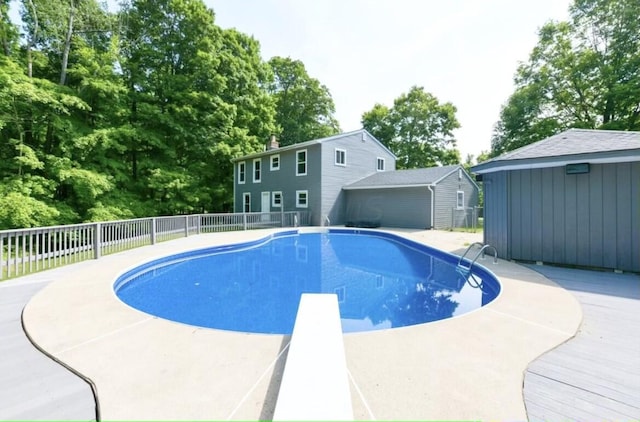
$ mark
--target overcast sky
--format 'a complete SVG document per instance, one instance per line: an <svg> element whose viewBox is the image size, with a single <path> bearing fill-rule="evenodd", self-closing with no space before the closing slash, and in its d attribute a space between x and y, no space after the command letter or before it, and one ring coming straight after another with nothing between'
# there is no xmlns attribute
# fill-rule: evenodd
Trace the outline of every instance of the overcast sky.
<svg viewBox="0 0 640 422"><path fill-rule="evenodd" d="M493 126L498 119L501 106L513 91L513 77L519 61L526 61L537 40L537 30L548 20L567 20L570 0L231 0L204 0L216 12L216 23L223 28L235 27L242 32L253 35L260 43L262 55L265 60L277 55L301 60L310 75L328 87L336 105L336 116L343 131L361 128L361 116L378 102L391 107L394 99L416 85L435 95L442 102L451 102L458 108L457 117L462 127L455 132L463 160L468 152L477 156L481 151L490 149L490 139Z"/></svg>

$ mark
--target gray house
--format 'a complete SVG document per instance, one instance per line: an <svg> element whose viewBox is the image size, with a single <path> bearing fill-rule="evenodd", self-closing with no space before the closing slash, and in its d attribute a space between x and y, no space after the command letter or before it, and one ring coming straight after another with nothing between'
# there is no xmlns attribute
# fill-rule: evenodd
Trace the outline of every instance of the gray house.
<svg viewBox="0 0 640 422"><path fill-rule="evenodd" d="M365 130L359 130L279 148L274 138L265 151L234 159L234 212L310 211L312 225L323 225L328 219L331 224L339 225L345 223L346 196L341 187L373 174L395 170L396 157L381 143Z"/></svg>
<svg viewBox="0 0 640 422"><path fill-rule="evenodd" d="M347 195L347 208L346 213L348 225L379 225L387 227L424 228L444 229L454 227L472 226L473 211L478 204L479 188L464 169L458 165L377 173L343 187Z"/></svg>
<svg viewBox="0 0 640 422"><path fill-rule="evenodd" d="M640 132L571 129L538 142L507 153L473 167L472 171L481 177L484 185L484 241L496 247L501 258L640 272Z"/></svg>

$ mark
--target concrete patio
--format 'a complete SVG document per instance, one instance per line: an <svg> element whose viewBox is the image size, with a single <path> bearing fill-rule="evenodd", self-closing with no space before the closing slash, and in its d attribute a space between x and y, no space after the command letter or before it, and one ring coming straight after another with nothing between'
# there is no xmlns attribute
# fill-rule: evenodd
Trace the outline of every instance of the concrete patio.
<svg viewBox="0 0 640 422"><path fill-rule="evenodd" d="M289 336L236 333L193 327L155 318L124 305L113 293L113 282L118 274L145 261L185 250L264 237L269 231L254 231L195 236L145 247L9 282L24 283L40 279L53 281L30 300L23 312L24 326L33 340L46 352L91 380L95 385L102 419L271 419L288 348ZM503 282L503 293L488 306L452 319L404 328L344 335L344 341L355 419L498 419L523 420L527 418L523 396L523 376L530 362L573 336L581 323L582 311L575 296L537 272L513 263L500 261L498 265L486 264ZM400 235L446 250L461 253L470 242L481 240L481 234L429 231L395 231ZM0 419L16 419L15 414L0 410Z"/></svg>

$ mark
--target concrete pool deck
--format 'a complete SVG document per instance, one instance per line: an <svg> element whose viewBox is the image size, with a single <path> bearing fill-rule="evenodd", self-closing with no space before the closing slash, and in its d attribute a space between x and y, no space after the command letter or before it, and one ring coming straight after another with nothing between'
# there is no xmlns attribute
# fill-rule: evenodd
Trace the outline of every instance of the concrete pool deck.
<svg viewBox="0 0 640 422"><path fill-rule="evenodd" d="M189 326L149 316L122 303L113 293L113 282L120 273L145 261L186 250L250 240L267 236L267 230L193 236L104 257L96 261L71 265L50 284L32 298L23 311L23 323L28 334L40 348L91 380L96 389L102 420L271 419L285 362L289 336L237 333ZM501 260L495 266L488 260L481 262L501 279L503 289L501 295L489 305L459 317L427 324L381 331L345 334L344 342L355 419L420 419L527 420L522 391L524 373L529 362L575 335L582 317L580 305L573 295L538 273L519 265ZM452 232L393 230L397 234L444 250L462 252L470 242L481 240L481 234Z"/></svg>

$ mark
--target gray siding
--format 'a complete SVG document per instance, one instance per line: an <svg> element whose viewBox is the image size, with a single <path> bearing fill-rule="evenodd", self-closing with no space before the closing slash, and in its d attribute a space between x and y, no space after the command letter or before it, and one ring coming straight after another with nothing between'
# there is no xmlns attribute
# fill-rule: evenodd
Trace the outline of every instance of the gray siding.
<svg viewBox="0 0 640 422"><path fill-rule="evenodd" d="M461 217L461 213L454 213L454 210L457 206L457 190L464 191L465 208L470 208L478 206L478 189L474 182L471 181L467 173L463 171L460 179L457 170L456 170L437 183L435 190L435 208L434 229L447 229L455 226L453 219Z"/></svg>
<svg viewBox="0 0 640 422"><path fill-rule="evenodd" d="M272 154L261 157L262 167L261 183L253 183L253 159L246 159L246 182L242 184L237 184L237 175L239 163L235 163L235 173L234 177L236 181L234 194L235 212L242 212L243 206L243 193L247 192L251 193L251 212L260 212L261 202L261 193L278 191L282 192L283 198L284 211L305 210L311 212L312 216L320 214L320 178L321 174L320 161L320 143L303 148L285 151L274 150ZM307 149L307 176L296 176L296 156L297 150ZM296 190L309 190L308 208L296 208ZM270 156L280 154L280 170L270 171ZM280 211L280 208L269 207L273 211Z"/></svg>
<svg viewBox="0 0 640 422"><path fill-rule="evenodd" d="M507 171L500 171L483 175L484 203L483 218L484 216L484 243L494 246L497 250L500 257L507 259L511 258L508 246L508 237L509 217L507 201L508 183Z"/></svg>
<svg viewBox="0 0 640 422"><path fill-rule="evenodd" d="M412 188L374 189L352 190L344 192L348 202L346 213L346 222L376 222L385 227L417 228L421 229L430 228L430 198L431 194L426 187L414 187Z"/></svg>
<svg viewBox="0 0 640 422"><path fill-rule="evenodd" d="M592 164L588 174L565 175L565 167L508 171L509 184L505 186L492 180L504 172L486 174L484 178L492 181L485 191L485 241L497 247L502 256L518 260L547 262L580 266L609 268L640 272L640 162L611 164ZM500 223L503 210L498 201L503 200L499 191L507 192L509 196L508 240L511 254L505 254L500 237L505 225Z"/></svg>
<svg viewBox="0 0 640 422"><path fill-rule="evenodd" d="M361 133L357 133L327 142L322 143L322 183L321 187L322 197L322 203L319 211L322 216L328 216L332 225L342 225L346 223L345 214L346 206L346 195L342 187L375 173L377 169L377 157L385 158L385 171L395 170L395 158L377 142L365 134L364 139ZM335 165L335 149L346 150L346 166ZM314 221L314 225L321 222Z"/></svg>

